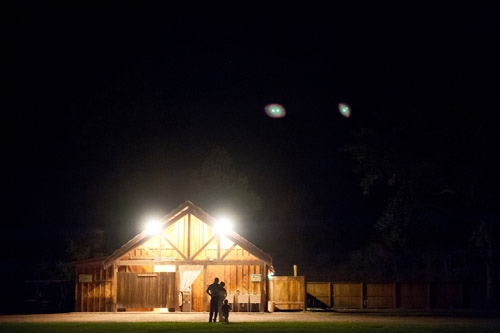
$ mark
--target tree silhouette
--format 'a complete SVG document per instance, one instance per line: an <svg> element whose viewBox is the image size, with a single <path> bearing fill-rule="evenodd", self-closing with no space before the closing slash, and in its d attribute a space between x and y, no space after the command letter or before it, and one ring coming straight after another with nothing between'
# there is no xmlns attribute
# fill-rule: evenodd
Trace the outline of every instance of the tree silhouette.
<svg viewBox="0 0 500 333"><path fill-rule="evenodd" d="M259 196L254 193L250 188L247 176L237 170L232 158L226 149L221 147L215 147L204 160L199 170L195 171L190 180L189 192L189 198L193 198L194 203L216 215L222 214L227 215L236 220L251 220L253 216L261 207L261 202Z"/></svg>

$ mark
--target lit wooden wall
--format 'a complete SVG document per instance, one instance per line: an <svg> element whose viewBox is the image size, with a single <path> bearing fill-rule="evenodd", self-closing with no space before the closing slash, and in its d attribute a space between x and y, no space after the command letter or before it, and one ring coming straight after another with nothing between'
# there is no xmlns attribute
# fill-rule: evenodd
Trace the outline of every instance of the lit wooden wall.
<svg viewBox="0 0 500 333"><path fill-rule="evenodd" d="M235 295L235 304L237 303L238 295L261 295L260 311L264 311L266 300L267 302L266 281L266 276L267 266L263 265L205 265L203 271L193 284L193 311L208 311L209 307L209 297L206 293L207 288L214 280L217 276L220 281L226 283L225 287L228 293ZM261 281L257 282L252 282L252 274L260 274Z"/></svg>
<svg viewBox="0 0 500 333"><path fill-rule="evenodd" d="M102 261L96 261L98 262L93 262L77 265L76 270L75 301L75 311L80 312L106 312L113 311L112 285L113 279L113 271L112 267L106 270L102 269ZM90 278L91 282L79 282L81 278Z"/></svg>
<svg viewBox="0 0 500 333"><path fill-rule="evenodd" d="M228 293L235 295L235 305L238 300L238 295L260 295L260 311L264 311L267 303L267 262L250 253L247 249L259 254L261 250L233 235L228 237L216 234L214 230L195 215L187 213L164 228L161 233L147 238L133 247L129 247L113 261L113 265L106 270L102 269L103 261L84 261L78 264L76 302L76 311L116 311L114 306L117 302L117 284L120 283L114 273L130 273L153 272L155 265L168 265L176 267L175 295L179 295L179 265L202 265L204 269L192 285L192 311L208 311L209 297L205 292L208 286L216 277L225 282ZM90 282L78 282L78 274L94 274ZM179 305L176 297L175 309L179 311ZM123 280L127 275L122 275Z"/></svg>
<svg viewBox="0 0 500 333"><path fill-rule="evenodd" d="M131 250L119 258L122 260L159 257L158 249L161 245L161 257L166 258L175 258L176 261L209 261L218 259L218 255L223 259L233 261L253 261L260 262L260 259L251 254L225 236L217 236L211 227L204 223L194 215L188 214L166 228L162 232L162 237L156 236L139 246Z"/></svg>

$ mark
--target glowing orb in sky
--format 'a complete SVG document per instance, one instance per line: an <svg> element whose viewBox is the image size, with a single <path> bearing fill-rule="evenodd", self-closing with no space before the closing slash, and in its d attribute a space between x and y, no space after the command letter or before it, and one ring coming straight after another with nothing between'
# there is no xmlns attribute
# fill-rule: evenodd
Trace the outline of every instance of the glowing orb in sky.
<svg viewBox="0 0 500 333"><path fill-rule="evenodd" d="M282 118L285 116L286 112L285 108L280 104L273 103L275 104L269 104L264 107L266 108L264 108L267 115L272 118Z"/></svg>
<svg viewBox="0 0 500 333"><path fill-rule="evenodd" d="M351 110L349 105L345 103L339 103L338 108L342 116L349 118L351 114Z"/></svg>

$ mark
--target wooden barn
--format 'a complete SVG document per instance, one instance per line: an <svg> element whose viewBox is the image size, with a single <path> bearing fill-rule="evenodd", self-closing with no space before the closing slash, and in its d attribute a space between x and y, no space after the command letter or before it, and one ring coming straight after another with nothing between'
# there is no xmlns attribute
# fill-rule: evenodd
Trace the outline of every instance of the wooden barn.
<svg viewBox="0 0 500 333"><path fill-rule="evenodd" d="M268 295L268 271L272 269L272 258L250 242L233 231L221 233L216 231L216 219L188 200L161 220L161 228L153 233L145 231L139 234L118 249L108 257L80 261L76 263L76 271L75 310L84 312L107 311L175 311L200 312L209 310L209 297L206 293L207 286L213 282L215 277L226 283L227 298L233 306L234 311L265 311Z"/></svg>

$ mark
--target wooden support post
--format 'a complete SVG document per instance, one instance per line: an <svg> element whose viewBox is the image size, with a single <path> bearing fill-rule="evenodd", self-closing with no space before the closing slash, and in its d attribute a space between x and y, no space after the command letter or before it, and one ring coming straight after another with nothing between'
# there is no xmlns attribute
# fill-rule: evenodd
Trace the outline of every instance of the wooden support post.
<svg viewBox="0 0 500 333"><path fill-rule="evenodd" d="M179 266L180 265L176 264L175 281L175 293L174 302L175 310L177 311L181 311L182 302L179 297L180 293L180 275Z"/></svg>
<svg viewBox="0 0 500 333"><path fill-rule="evenodd" d="M113 312L117 312L117 289L118 280L117 282L118 276L118 268L115 262L113 265L112 288L112 292L111 290L112 298L112 310Z"/></svg>
<svg viewBox="0 0 500 333"><path fill-rule="evenodd" d="M91 282L92 288L92 312L96 312L96 284L97 276L96 265L92 265L92 284Z"/></svg>
<svg viewBox="0 0 500 333"><path fill-rule="evenodd" d="M272 276L269 278L268 285L269 286L268 291L269 294L268 299L270 301L274 301L274 291L273 276Z"/></svg>
<svg viewBox="0 0 500 333"><path fill-rule="evenodd" d="M89 290L88 286L89 286L88 282L82 283L83 286L85 286L85 291L83 294L85 298L84 305L84 310L85 312L89 312ZM87 274L88 274L90 269L87 265L87 267L85 267L84 273Z"/></svg>
<svg viewBox="0 0 500 333"><path fill-rule="evenodd" d="M334 304L333 301L333 283L331 282L327 283L329 284L329 309L333 309Z"/></svg>
<svg viewBox="0 0 500 333"><path fill-rule="evenodd" d="M76 279L77 283L77 289L79 296L79 298L77 298L77 301L79 301L79 311L82 312L83 312L83 283L79 282L79 275L82 271L77 269L77 275Z"/></svg>
<svg viewBox="0 0 500 333"><path fill-rule="evenodd" d="M187 257L190 261L191 259L191 214L188 214L188 234L187 243L188 241L187 248Z"/></svg>
<svg viewBox="0 0 500 333"><path fill-rule="evenodd" d="M204 310L202 311L206 311L209 310L209 305L207 310L208 298L208 296L206 292L207 286L207 264L203 265L203 278L202 282L203 290L203 306Z"/></svg>
<svg viewBox="0 0 500 333"><path fill-rule="evenodd" d="M101 309L102 301L101 303L102 291L102 269L99 264L97 267L96 265L98 272L98 289L97 287L98 298L97 303L98 301L97 310L98 312L102 311Z"/></svg>
<svg viewBox="0 0 500 333"><path fill-rule="evenodd" d="M266 266L267 265L263 264L261 265L260 266L260 270L261 276L260 287L261 301L260 308L260 312L264 312L265 311L266 303L266 295L265 288L267 276L265 268Z"/></svg>
<svg viewBox="0 0 500 333"><path fill-rule="evenodd" d="M303 294L304 300L303 307L303 311L306 311L307 309L307 285L306 276L301 277L303 278Z"/></svg>

